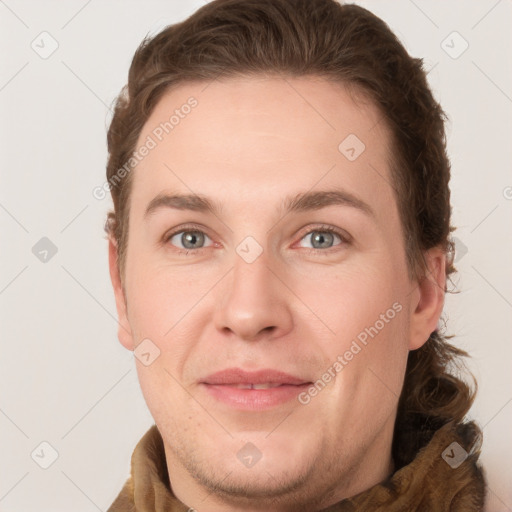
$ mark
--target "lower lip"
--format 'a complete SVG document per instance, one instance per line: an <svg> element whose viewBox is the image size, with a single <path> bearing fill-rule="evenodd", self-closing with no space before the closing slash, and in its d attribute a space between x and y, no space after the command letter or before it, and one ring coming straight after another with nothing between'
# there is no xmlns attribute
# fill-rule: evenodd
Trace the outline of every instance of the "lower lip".
<svg viewBox="0 0 512 512"><path fill-rule="evenodd" d="M262 389L242 389L227 385L215 385L202 383L208 393L216 399L234 408L241 410L265 410L285 403L296 398L299 394L307 389L312 384L294 385L282 385L274 388Z"/></svg>

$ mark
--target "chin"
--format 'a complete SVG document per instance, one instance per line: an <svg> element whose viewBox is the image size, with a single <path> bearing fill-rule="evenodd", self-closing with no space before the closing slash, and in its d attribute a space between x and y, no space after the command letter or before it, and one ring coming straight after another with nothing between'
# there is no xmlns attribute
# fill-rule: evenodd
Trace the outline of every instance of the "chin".
<svg viewBox="0 0 512 512"><path fill-rule="evenodd" d="M205 488L224 502L228 502L241 507L257 504L263 510L277 510L276 505L303 502L308 494L307 485L310 480L309 472L297 471L297 467L292 468L294 472L290 474L290 465L286 469L261 465L258 469L254 467L250 469L238 469L221 474L218 470L213 474L196 470L196 477Z"/></svg>
<svg viewBox="0 0 512 512"><path fill-rule="evenodd" d="M210 460L217 461L214 471L204 471L203 476L211 486L213 482L211 477L216 477L219 492L223 487L225 492L238 497L248 496L253 498L272 497L287 495L303 487L311 479L311 475L315 473L314 458L311 454L305 452L304 448L308 445L295 439L294 443L289 439L283 444L280 439L262 441L261 436L253 442L245 437L243 442L238 441L235 449L221 450L214 454ZM233 457L227 457L226 453L233 453ZM195 474L202 469L196 467ZM205 474L210 472L210 478Z"/></svg>

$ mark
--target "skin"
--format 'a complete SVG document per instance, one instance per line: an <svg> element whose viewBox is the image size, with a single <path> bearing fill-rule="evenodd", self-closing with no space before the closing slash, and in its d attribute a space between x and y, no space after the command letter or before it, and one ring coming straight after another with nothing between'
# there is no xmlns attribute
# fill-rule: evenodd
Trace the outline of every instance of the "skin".
<svg viewBox="0 0 512 512"><path fill-rule="evenodd" d="M192 95L199 103L135 168L130 202L129 233L125 276L119 276L116 244L110 239L110 271L119 315L119 341L130 351L148 337L162 352L149 367L135 359L143 395L162 435L173 493L186 505L200 511L319 510L371 487L393 472L391 445L398 398L402 388L408 351L419 348L436 328L444 303L445 255L438 247L425 253L429 277L412 282L408 275L401 223L391 182L389 133L375 105L348 92L343 86L314 77L284 78L262 76L183 84L165 93L143 128L138 145ZM211 397L198 382L207 375L232 366L250 370L274 368L314 382L346 351L359 333L376 322L396 302L403 308L306 406L296 400L262 411L237 411ZM284 214L280 207L285 195L342 188L366 202L376 214L372 217L349 205L333 205L317 210ZM162 207L147 218L143 214L149 202L161 192L204 194L223 205L218 215ZM178 253L184 242L181 235L166 237L188 222L208 236L195 242L188 255ZM367 145L363 153L352 163L337 148L348 134L355 134ZM252 236L262 248L261 256L249 264L235 250L247 236ZM237 452L250 441L263 456L249 469L237 457ZM349 235L349 241L322 232L321 225L334 227ZM324 247L314 240L315 234L327 236Z"/></svg>

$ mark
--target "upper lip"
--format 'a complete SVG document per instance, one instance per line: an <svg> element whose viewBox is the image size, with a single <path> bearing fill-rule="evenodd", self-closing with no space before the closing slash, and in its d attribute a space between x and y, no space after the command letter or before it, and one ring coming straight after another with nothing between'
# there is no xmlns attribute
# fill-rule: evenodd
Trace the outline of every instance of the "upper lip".
<svg viewBox="0 0 512 512"><path fill-rule="evenodd" d="M202 383L214 385L256 384L262 384L269 383L295 385L307 384L309 381L277 370L269 369L263 369L256 371L246 371L239 368L229 368L210 375L201 381Z"/></svg>

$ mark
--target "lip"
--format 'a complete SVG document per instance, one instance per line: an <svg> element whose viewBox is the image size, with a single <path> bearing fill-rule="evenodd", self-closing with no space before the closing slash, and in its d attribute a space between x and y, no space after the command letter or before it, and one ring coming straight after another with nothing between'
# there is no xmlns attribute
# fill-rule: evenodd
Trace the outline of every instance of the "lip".
<svg viewBox="0 0 512 512"><path fill-rule="evenodd" d="M217 385L257 384L262 384L271 382L273 383L291 385L299 385L309 383L304 379L280 371L271 369L263 369L256 371L246 371L239 368L230 368L215 373L205 378L202 382L206 384Z"/></svg>
<svg viewBox="0 0 512 512"><path fill-rule="evenodd" d="M299 377L273 369L264 369L250 372L237 368L231 368L213 374L202 380L200 384L211 397L235 409L260 411L265 409L272 408L290 401L312 384L311 382ZM257 385L262 385L269 383L276 387L262 389L243 389L238 386Z"/></svg>

